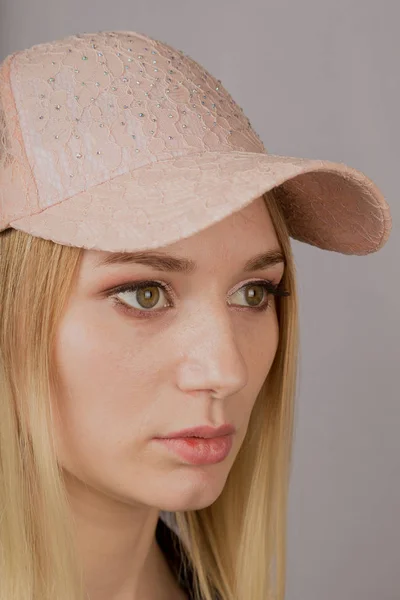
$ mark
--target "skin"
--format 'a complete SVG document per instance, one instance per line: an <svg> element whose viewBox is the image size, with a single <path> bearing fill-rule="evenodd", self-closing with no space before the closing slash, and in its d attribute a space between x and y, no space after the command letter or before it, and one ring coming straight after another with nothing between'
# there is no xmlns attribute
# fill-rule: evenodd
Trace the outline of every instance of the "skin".
<svg viewBox="0 0 400 600"><path fill-rule="evenodd" d="M269 307L263 313L253 310L242 286L260 278L279 283L284 273L284 263L250 273L242 272L245 261L260 252L279 247L275 231L263 201L260 197L244 209L192 236L162 249L166 252L196 260L199 269L195 274L166 273L141 265L110 265L95 269L95 261L111 253L85 250L77 281L57 332L55 353L60 385L55 397L57 451L75 519L77 547L83 564L87 588L92 600L161 600L186 598L179 589L155 540L155 531L160 510L177 511L195 510L211 505L220 495L245 436L256 397L271 367L277 349L279 332L274 295L269 294ZM169 452L154 437L184 428L208 423L217 426L226 421L237 427L229 457L216 464L196 466ZM171 298L161 289L152 306L153 316L142 318L122 312L103 292L121 284L153 278L171 285L175 296ZM118 297L131 307L145 310L140 292L126 292ZM211 390L216 390L219 399L210 399ZM259 289L259 304L267 293ZM162 309L170 301L173 307Z"/></svg>

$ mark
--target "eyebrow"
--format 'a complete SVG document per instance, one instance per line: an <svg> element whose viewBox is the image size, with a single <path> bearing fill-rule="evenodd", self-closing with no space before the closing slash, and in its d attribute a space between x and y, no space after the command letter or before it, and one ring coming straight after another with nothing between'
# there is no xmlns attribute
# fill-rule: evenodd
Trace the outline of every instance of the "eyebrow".
<svg viewBox="0 0 400 600"><path fill-rule="evenodd" d="M141 264L160 271L169 272L174 272L184 274L193 274L197 269L197 265L193 260L182 257L172 255L159 251L146 250L148 251L124 252L120 252L112 253L94 263L96 268L113 265ZM260 253L246 261L243 268L244 272L249 272L263 269L281 263L286 264L285 258L282 252L278 249L272 249L268 251Z"/></svg>

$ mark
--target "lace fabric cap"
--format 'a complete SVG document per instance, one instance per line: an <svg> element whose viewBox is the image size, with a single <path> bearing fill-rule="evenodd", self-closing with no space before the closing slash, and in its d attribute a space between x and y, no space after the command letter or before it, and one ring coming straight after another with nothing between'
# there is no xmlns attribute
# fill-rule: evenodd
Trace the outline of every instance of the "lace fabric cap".
<svg viewBox="0 0 400 600"><path fill-rule="evenodd" d="M362 173L341 163L269 154L241 108L217 79L183 52L140 33L121 31L71 36L51 43L40 44L7 57L0 66L0 231L11 227L61 244L108 251L134 251L164 246L192 235L242 208L275 186L291 237L318 247L347 254L367 254L379 250L387 241L392 226L389 207L376 185Z"/></svg>

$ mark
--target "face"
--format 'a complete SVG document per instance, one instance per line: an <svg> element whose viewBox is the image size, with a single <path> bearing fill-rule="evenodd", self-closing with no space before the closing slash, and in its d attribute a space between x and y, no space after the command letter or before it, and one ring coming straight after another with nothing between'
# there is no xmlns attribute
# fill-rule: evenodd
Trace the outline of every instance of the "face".
<svg viewBox="0 0 400 600"><path fill-rule="evenodd" d="M57 333L55 356L60 385L55 398L57 409L57 453L65 474L94 494L130 505L152 507L167 511L195 510L212 504L220 494L244 439L257 395L273 363L279 336L275 296L261 283L279 284L284 272L284 262L245 273L244 266L249 259L262 252L281 249L264 201L260 197L241 211L191 237L159 249L166 253L194 261L198 267L191 273L167 272L139 263L99 265L99 261L111 256L109 252L85 251L77 282L65 311ZM192 464L154 438L185 428L208 424L218 426L228 422L236 428L230 452L224 459L212 464ZM153 282L136 291L116 291L117 286L147 281ZM212 400L210 393L214 390L218 398Z"/></svg>

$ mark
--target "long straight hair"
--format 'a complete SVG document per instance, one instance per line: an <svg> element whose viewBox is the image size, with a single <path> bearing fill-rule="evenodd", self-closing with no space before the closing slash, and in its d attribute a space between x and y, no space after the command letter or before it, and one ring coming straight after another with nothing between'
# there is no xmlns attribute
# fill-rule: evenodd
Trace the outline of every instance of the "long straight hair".
<svg viewBox="0 0 400 600"><path fill-rule="evenodd" d="M77 278L83 249L61 245L10 228L0 234L0 575L0 600L85 600L88 596L84 588L82 567L78 562L73 539L73 520L61 471L56 456L51 398L58 381L54 365L54 346L58 325ZM264 198L285 258L286 265L282 283L291 296L276 299L279 328L279 342L274 361L255 402L244 441L230 472L223 491L213 504L203 509L175 513L184 570L190 567L195 574L194 591L197 600L214 600L216 592L222 600L285 600L287 505L292 445L298 350L298 311L295 269L288 231L280 206L272 189Z"/></svg>

